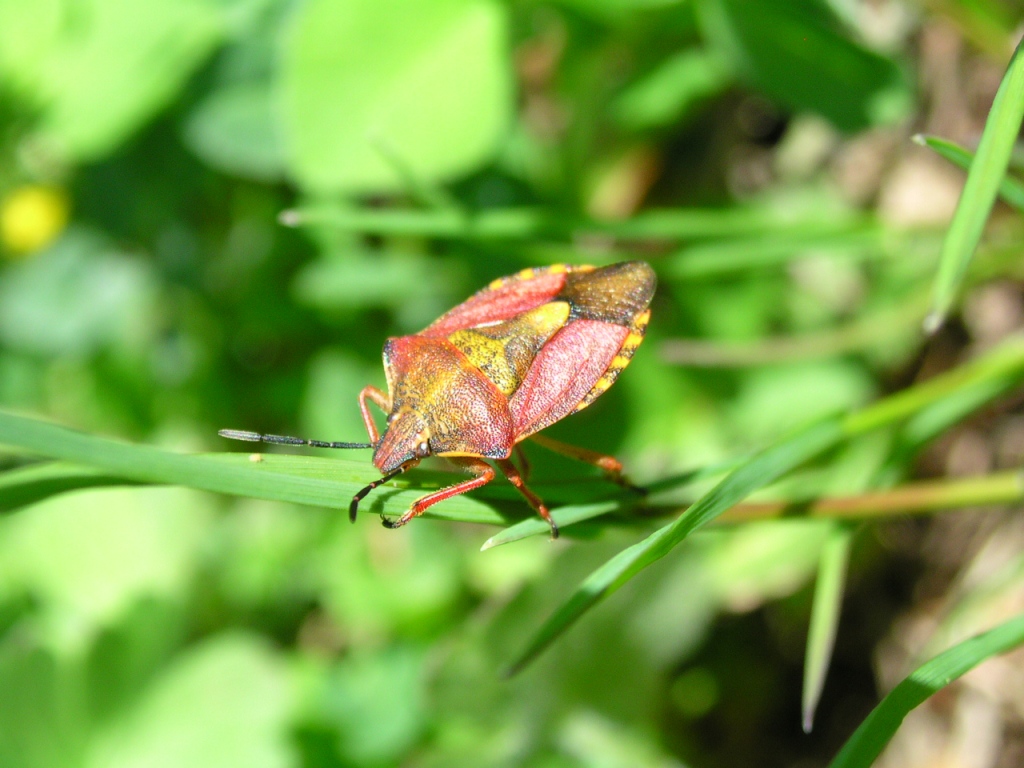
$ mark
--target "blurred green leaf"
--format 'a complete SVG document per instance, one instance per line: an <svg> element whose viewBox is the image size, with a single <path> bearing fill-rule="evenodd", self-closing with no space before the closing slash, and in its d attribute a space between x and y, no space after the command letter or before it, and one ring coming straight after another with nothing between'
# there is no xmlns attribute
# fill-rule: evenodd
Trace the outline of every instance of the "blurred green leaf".
<svg viewBox="0 0 1024 768"><path fill-rule="evenodd" d="M145 596L181 598L193 576L204 532L210 522L209 509L202 497L184 489L147 489L92 490L36 504L29 513L3 518L0 542L0 593L25 592L35 597L43 614L48 617L49 641L70 651L88 644L99 627L115 623L133 603Z"/></svg>
<svg viewBox="0 0 1024 768"><path fill-rule="evenodd" d="M1012 150L1024 120L1024 49L1023 42L1016 50L994 100L959 202L943 244L939 268L935 281L932 312L926 322L926 329L933 331L940 326L951 309L971 259L980 241L993 204L1004 182Z"/></svg>
<svg viewBox="0 0 1024 768"><path fill-rule="evenodd" d="M937 692L982 662L1024 644L1024 616L1020 616L1006 622L983 634L971 638L949 649L917 669L892 690L861 724L830 764L828 768L869 768L895 733L907 714Z"/></svg>
<svg viewBox="0 0 1024 768"><path fill-rule="evenodd" d="M422 733L426 723L425 657L422 651L400 646L390 649L348 657L338 664L329 675L324 710L338 730L338 751L346 759L357 765L383 765L397 760L411 748Z"/></svg>
<svg viewBox="0 0 1024 768"><path fill-rule="evenodd" d="M433 628L444 625L461 594L462 557L446 526L421 524L409 527L407 535L397 537L380 526L361 527L354 532L347 526L335 530L331 538L318 549L316 557L310 564L324 608L339 625L357 627L371 636L384 637L394 634L418 638Z"/></svg>
<svg viewBox="0 0 1024 768"><path fill-rule="evenodd" d="M45 768L80 764L87 734L85 718L80 711L68 711L66 704L75 689L74 670L59 662L54 653L29 638L21 637L18 642L8 638L0 643L0 763L7 768Z"/></svg>
<svg viewBox="0 0 1024 768"><path fill-rule="evenodd" d="M252 637L240 634L219 636L192 647L152 684L136 707L128 711L96 737L84 766L91 768L179 768L186 765L207 768L286 768L295 764L289 740L289 727L293 704L289 680L282 660L268 646Z"/></svg>
<svg viewBox="0 0 1024 768"><path fill-rule="evenodd" d="M13 78L41 110L39 129L43 141L61 156L76 160L94 160L107 155L166 104L221 41L223 21L216 3L211 0L153 0L144 4L129 0L82 0L33 4L27 18L22 15L29 7L18 0L3 0L0 7L0 67L10 68Z"/></svg>
<svg viewBox="0 0 1024 768"><path fill-rule="evenodd" d="M491 155L510 118L512 91L507 48L505 9L492 0L441 0L429 3L410 1L379 3L369 0L340 4L327 0L314 0L300 6L286 44L279 86L292 172L301 184L316 191L376 192L402 190L400 174L375 148L375 142L385 142L417 176L429 181L470 171Z"/></svg>
<svg viewBox="0 0 1024 768"><path fill-rule="evenodd" d="M805 659L802 701L803 729L807 733L811 732L815 712L823 689L835 642L842 607L851 538L851 532L845 528L835 528L821 552L817 580L815 585Z"/></svg>
<svg viewBox="0 0 1024 768"><path fill-rule="evenodd" d="M184 126L184 137L189 148L209 165L225 172L260 181L276 181L283 177L285 170L285 159L283 145L269 83L258 82L224 86L215 91L195 108Z"/></svg>
<svg viewBox="0 0 1024 768"><path fill-rule="evenodd" d="M558 4L565 6L601 22L612 24L627 23L639 13L682 4L683 0L558 0Z"/></svg>
<svg viewBox="0 0 1024 768"><path fill-rule="evenodd" d="M641 130L670 124L685 116L695 105L725 90L732 82L731 72L716 55L700 50L687 50L670 57L632 84L615 99L611 106L612 114L620 125L629 130Z"/></svg>
<svg viewBox="0 0 1024 768"><path fill-rule="evenodd" d="M59 34L65 6L64 0L40 0L31 4L14 0L3 0L0 4L0 83L35 107L46 91L44 79L45 71L50 64L48 58Z"/></svg>
<svg viewBox="0 0 1024 768"><path fill-rule="evenodd" d="M39 353L87 353L114 342L137 345L145 341L152 330L156 287L155 276L145 262L117 251L90 230L70 229L52 248L35 258L7 269L0 285L0 339L12 348ZM124 323L126 317L134 318L133 323Z"/></svg>
<svg viewBox="0 0 1024 768"><path fill-rule="evenodd" d="M911 95L906 78L893 62L855 43L841 28L828 3L817 0L762 0L752 3L741 0L701 0L698 6L705 33L720 55L752 84L788 108L815 111L845 131L859 130L874 124L894 122L905 115L911 104Z"/></svg>
<svg viewBox="0 0 1024 768"><path fill-rule="evenodd" d="M559 728L559 745L581 765L596 768L679 768L680 762L666 754L643 735L625 727L613 720L601 717L594 713L580 713L571 717Z"/></svg>
<svg viewBox="0 0 1024 768"><path fill-rule="evenodd" d="M737 422L745 425L745 441L751 445L764 444L798 424L863 405L873 396L874 383L861 367L846 360L836 359L755 368L744 378L734 404Z"/></svg>
<svg viewBox="0 0 1024 768"><path fill-rule="evenodd" d="M731 532L709 553L706 565L709 585L723 604L737 610L752 610L766 601L791 594L809 579L817 564L833 527L832 521L803 519L784 520L754 521Z"/></svg>
<svg viewBox="0 0 1024 768"><path fill-rule="evenodd" d="M328 311L374 307L389 307L397 309L423 302L424 295L431 297L443 292L450 281L435 264L417 255L398 252L380 252L373 254L354 252L341 257L320 259L306 265L296 276L293 286L295 297L304 304Z"/></svg>

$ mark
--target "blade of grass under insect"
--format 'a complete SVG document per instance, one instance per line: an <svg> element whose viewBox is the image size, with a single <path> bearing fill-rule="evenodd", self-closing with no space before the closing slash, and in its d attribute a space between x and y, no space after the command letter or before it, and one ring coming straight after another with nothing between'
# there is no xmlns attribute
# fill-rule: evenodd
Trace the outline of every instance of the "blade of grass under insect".
<svg viewBox="0 0 1024 768"><path fill-rule="evenodd" d="M181 485L214 492L334 508L346 509L354 493L380 476L368 462L300 456L260 454L260 461L250 461L247 454L182 455L144 445L132 444L86 434L43 421L0 412L0 444L18 448L35 455L48 457L95 469L106 474L133 481ZM445 482L443 473L416 472L397 478L375 494L364 507L367 512L400 514L425 491L435 490ZM475 497L462 495L451 499L435 511L434 517L499 524L507 521L493 506Z"/></svg>
<svg viewBox="0 0 1024 768"><path fill-rule="evenodd" d="M829 768L869 768L891 739L907 714L937 692L982 662L1024 644L1024 616L1018 616L984 633L964 641L944 652L920 667L898 685L881 701L861 724L829 765Z"/></svg>
<svg viewBox="0 0 1024 768"><path fill-rule="evenodd" d="M1024 56L1020 53L1024 45L1022 41L1015 52L995 97L959 202L942 247L939 267L934 286L932 309L925 325L926 332L934 332L943 323L953 304L970 261L979 242L1000 186L1004 180L1013 148L1024 118Z"/></svg>
<svg viewBox="0 0 1024 768"><path fill-rule="evenodd" d="M638 502L634 492L628 492L622 499L603 501L590 504L576 504L552 509L551 514L559 528L563 530L574 524L615 512L627 510ZM647 484L644 489L650 495L668 491L685 491L687 487L721 476L738 466L746 459L732 458ZM551 528L540 517L531 517L503 529L485 541L481 547L481 551L536 535L548 534ZM662 506L665 515L679 512L678 505ZM644 503L645 510L657 515L658 506Z"/></svg>
<svg viewBox="0 0 1024 768"><path fill-rule="evenodd" d="M694 530L698 529L752 492L837 443L842 437L841 420L830 419L810 427L759 454L735 470L674 521L660 528L645 539L621 552L590 575L534 636L527 647L510 666L508 675L515 674L538 655L577 620L584 612L620 587L636 574L668 553Z"/></svg>
<svg viewBox="0 0 1024 768"><path fill-rule="evenodd" d="M812 731L814 715L820 698L831 659L842 606L842 601L852 533L847 527L837 527L822 550L813 599L805 658L802 698L802 721L804 733Z"/></svg>
<svg viewBox="0 0 1024 768"><path fill-rule="evenodd" d="M841 497L827 497L808 502L804 499L741 503L732 507L715 520L713 524L733 524L798 516L810 518L855 521L898 515L927 514L973 507L1005 505L1024 501L1024 474L1018 471L1005 471L989 475L955 480L936 480L911 483L886 490ZM573 523L587 521L603 515L620 511L629 512L617 502L560 507L552 513L563 532ZM487 540L480 549L485 550L536 535L548 535L550 527L539 518L528 518L503 529ZM682 514L687 506L643 504L643 517L634 518L633 522L645 522L656 518Z"/></svg>
<svg viewBox="0 0 1024 768"><path fill-rule="evenodd" d="M965 170L969 170L974 159L974 153L953 142L938 137L919 134L913 137L913 141L919 145L928 147L945 159ZM1024 183L1007 174L1003 178L998 187L998 196L1008 204L1024 213Z"/></svg>
<svg viewBox="0 0 1024 768"><path fill-rule="evenodd" d="M668 553L691 533L717 517L747 496L845 439L902 421L922 409L946 397L956 397L960 389L969 388L986 379L1006 376L1014 380L1024 377L1024 339L1014 337L982 357L947 373L892 396L847 416L821 422L765 450L737 468L675 520L659 529L640 542L624 550L587 577L564 604L545 622L510 666L508 674L514 674L535 658L588 610L605 597L611 594L642 570Z"/></svg>
<svg viewBox="0 0 1024 768"><path fill-rule="evenodd" d="M94 468L74 465L61 462L45 462L0 472L0 512L9 512L58 494L72 491L94 488L125 485L131 483L122 477L103 472Z"/></svg>
<svg viewBox="0 0 1024 768"><path fill-rule="evenodd" d="M576 523L589 520L627 508L620 500L580 505L571 505L550 510L551 515L559 529L563 530ZM536 535L550 534L550 525L545 521L538 517L525 519L500 531L486 540L480 547L481 551Z"/></svg>

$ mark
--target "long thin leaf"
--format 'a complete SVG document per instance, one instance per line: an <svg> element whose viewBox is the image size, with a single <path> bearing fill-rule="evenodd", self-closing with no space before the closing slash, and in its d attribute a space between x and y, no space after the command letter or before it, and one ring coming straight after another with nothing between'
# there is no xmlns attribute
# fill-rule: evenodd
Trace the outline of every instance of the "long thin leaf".
<svg viewBox="0 0 1024 768"><path fill-rule="evenodd" d="M593 573L581 584L570 598L539 630L526 648L509 667L508 675L515 674L544 650L588 609L615 591L643 569L667 554L692 532L706 524L755 490L768 484L785 473L837 443L843 436L840 419L831 419L812 426L793 437L763 452L735 470L691 507L687 512L638 543L621 552Z"/></svg>
<svg viewBox="0 0 1024 768"><path fill-rule="evenodd" d="M953 304L970 261L981 238L988 217L1006 173L1014 144L1024 118L1024 59L1022 42L1017 48L996 95L961 197L943 245L934 290L932 310L924 326L928 332L934 331L943 323Z"/></svg>
<svg viewBox="0 0 1024 768"><path fill-rule="evenodd" d="M963 169L969 170L975 158L975 154L969 150L953 142L938 137L919 134L912 137L915 143L930 148L942 157ZM1007 203L1020 211L1024 212L1024 183L1009 175L1005 175L998 187L998 194Z"/></svg>
<svg viewBox="0 0 1024 768"><path fill-rule="evenodd" d="M898 685L883 699L860 725L830 764L828 768L869 768L894 735L907 714L937 692L985 660L1024 644L1024 616L1018 616L985 633L969 639L951 648L920 667Z"/></svg>
<svg viewBox="0 0 1024 768"><path fill-rule="evenodd" d="M809 230L822 234L850 229L848 222L836 222L834 217L805 220L787 220L775 211L753 207L735 209L669 209L648 211L626 220L594 220L560 214L538 208L510 208L486 210L470 214L450 209L425 210L349 208L324 204L285 211L279 217L284 226L326 225L343 231L386 236L411 236L482 240L521 240L542 237L571 237L585 232L626 239L655 240L678 240L708 237L736 237L740 235L770 232L805 232Z"/></svg>
<svg viewBox="0 0 1024 768"><path fill-rule="evenodd" d="M892 396L850 415L822 422L762 452L733 471L678 518L616 556L592 573L542 626L508 669L512 675L530 662L600 600L614 592L636 574L669 552L693 531L714 519L748 495L845 439L902 421L924 408L988 379L1002 379L1008 383L1019 381L1024 374L1024 340L1014 337L983 357L950 372Z"/></svg>
<svg viewBox="0 0 1024 768"><path fill-rule="evenodd" d="M181 455L145 445L131 444L90 435L38 420L0 412L0 443L35 454L94 468L107 475L133 481L182 485L215 492L333 508L347 508L353 494L379 475L368 462L300 456L259 454L259 461L251 461L246 454ZM434 490L444 482L445 474L423 472L393 480L370 499L364 509L376 513L401 513L425 491ZM493 506L474 497L458 496L435 510L438 517L455 516L460 520L494 523L507 521Z"/></svg>
<svg viewBox="0 0 1024 768"><path fill-rule="evenodd" d="M124 485L131 482L122 477L103 472L94 468L68 464L61 462L46 462L10 470L0 473L0 512L8 512L37 502L57 494L83 489Z"/></svg>
<svg viewBox="0 0 1024 768"><path fill-rule="evenodd" d="M769 502L746 502L735 505L715 520L714 524L733 524L801 515L810 518L853 521L874 519L892 515L928 514L965 508L1016 503L1024 500L1024 473L1010 470L989 475L953 480L936 480L911 483L886 490L841 497L825 497L809 502L805 499L778 500ZM599 502L593 504L566 506L551 511L560 528L626 510L617 502ZM550 528L542 519L530 517L501 530L488 539L480 549L485 550L536 535L548 535ZM685 511L686 506L645 504L643 521L660 516L678 515Z"/></svg>
<svg viewBox="0 0 1024 768"><path fill-rule="evenodd" d="M812 729L814 716L824 685L825 679L832 656L841 610L852 532L844 527L836 529L822 550L813 600L805 658L802 698L803 730L808 734Z"/></svg>

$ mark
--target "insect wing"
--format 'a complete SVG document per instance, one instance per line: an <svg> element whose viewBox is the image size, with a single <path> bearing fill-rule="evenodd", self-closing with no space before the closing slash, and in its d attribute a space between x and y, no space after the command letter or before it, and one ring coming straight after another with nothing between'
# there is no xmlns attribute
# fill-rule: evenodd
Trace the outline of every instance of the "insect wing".
<svg viewBox="0 0 1024 768"><path fill-rule="evenodd" d="M443 315L420 334L431 336L446 336L459 330L505 321L519 314L536 308L552 300L562 290L568 273L593 269L585 266L553 265L548 267L527 269L513 275L495 280L489 285Z"/></svg>
<svg viewBox="0 0 1024 768"><path fill-rule="evenodd" d="M540 351L523 382L511 398L509 403L516 435L523 437L538 431L573 412L608 369L629 333L629 329L614 324L588 320L578 320L561 329Z"/></svg>
<svg viewBox="0 0 1024 768"><path fill-rule="evenodd" d="M573 412L586 407L609 388L628 363L642 340L650 314L648 307L657 282L653 270L644 262L627 262L596 270L570 273L556 299L570 304L569 322L550 339L538 353L523 381L509 401L517 436L521 438L540 430Z"/></svg>

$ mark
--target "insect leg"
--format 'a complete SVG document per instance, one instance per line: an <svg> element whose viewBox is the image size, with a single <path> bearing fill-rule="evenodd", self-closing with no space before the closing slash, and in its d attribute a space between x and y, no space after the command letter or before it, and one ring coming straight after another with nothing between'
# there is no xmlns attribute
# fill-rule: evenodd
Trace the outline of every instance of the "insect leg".
<svg viewBox="0 0 1024 768"><path fill-rule="evenodd" d="M530 505L550 526L552 539L558 538L559 530L544 502L526 486L525 482L512 462L506 459L495 462L509 480L526 499Z"/></svg>
<svg viewBox="0 0 1024 768"><path fill-rule="evenodd" d="M366 495L376 488L416 465L419 462L413 462L400 466L395 470L372 482L354 495L350 503L349 512L350 521L354 523L356 520L359 504Z"/></svg>
<svg viewBox="0 0 1024 768"><path fill-rule="evenodd" d="M387 397L382 391L372 385L368 385L359 393L359 401L361 414L372 443L375 445L379 442L380 438L377 427L369 410L368 401L371 401L379 407L386 413L390 413L391 407Z"/></svg>
<svg viewBox="0 0 1024 768"><path fill-rule="evenodd" d="M546 449L573 459L599 467L611 481L625 488L641 493L646 494L646 489L635 485L626 478L623 472L623 466L619 460L611 456L580 447L564 443L539 434L534 434L529 438Z"/></svg>
<svg viewBox="0 0 1024 768"><path fill-rule="evenodd" d="M524 481L528 480L531 470L531 465L527 456L521 445L517 443L514 447L514 454L520 465L520 472Z"/></svg>
<svg viewBox="0 0 1024 768"><path fill-rule="evenodd" d="M388 528L398 528L424 512L429 507L448 498L473 490L489 483L496 476L493 468L485 462L479 459L464 457L452 458L447 459L452 463L473 473L474 477L444 488L422 497L414 502L408 511L396 520L382 518L383 525Z"/></svg>

